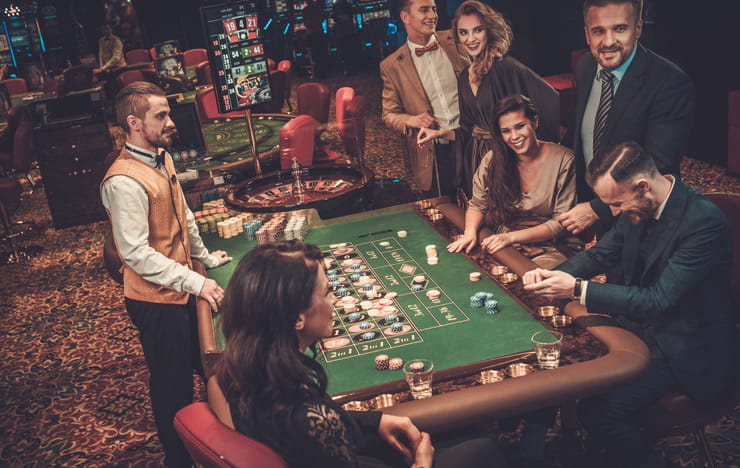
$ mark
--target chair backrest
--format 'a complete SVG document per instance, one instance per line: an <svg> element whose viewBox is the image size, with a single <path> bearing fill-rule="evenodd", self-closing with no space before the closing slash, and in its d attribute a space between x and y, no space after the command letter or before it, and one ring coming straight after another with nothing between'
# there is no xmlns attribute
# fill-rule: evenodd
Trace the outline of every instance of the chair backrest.
<svg viewBox="0 0 740 468"><path fill-rule="evenodd" d="M134 64L147 62L151 62L152 58L149 51L145 49L134 49L125 53L125 59L127 64Z"/></svg>
<svg viewBox="0 0 740 468"><path fill-rule="evenodd" d="M285 78L286 98L290 97L290 93L292 84L292 62L289 60L283 60L277 63L277 70L283 71L285 74Z"/></svg>
<svg viewBox="0 0 740 468"><path fill-rule="evenodd" d="M7 88L9 96L13 96L27 93L28 91L26 80L23 78L11 78L2 80L5 84Z"/></svg>
<svg viewBox="0 0 740 468"><path fill-rule="evenodd" d="M304 114L312 116L317 121L323 124L327 123L329 118L330 92L329 88L324 84L317 82L302 83L297 88L297 108L298 114Z"/></svg>
<svg viewBox="0 0 740 468"><path fill-rule="evenodd" d="M199 90L196 94L196 102L201 120L209 120L227 118L236 118L243 117L244 113L240 111L231 112L226 114L220 113L216 100L215 91L212 87Z"/></svg>
<svg viewBox="0 0 740 468"><path fill-rule="evenodd" d="M704 195L718 206L728 219L732 229L733 249L733 255L731 268L730 289L736 312L738 321L740 322L740 194L726 193L708 193Z"/></svg>
<svg viewBox="0 0 740 468"><path fill-rule="evenodd" d="M62 88L64 92L77 91L92 88L93 86L93 68L87 65L76 65L65 70L63 74L63 79Z"/></svg>
<svg viewBox="0 0 740 468"><path fill-rule="evenodd" d="M365 140L365 120L368 105L366 96L356 95L344 109L344 119L341 126L337 121L337 126L338 132L344 144L346 152L353 157L360 157L364 154Z"/></svg>
<svg viewBox="0 0 740 468"><path fill-rule="evenodd" d="M286 76L285 72L278 70L272 70L269 72L272 95L272 100L269 102L253 106L252 111L255 113L281 113L284 101L286 86Z"/></svg>
<svg viewBox="0 0 740 468"><path fill-rule="evenodd" d="M287 464L274 450L263 444L231 429L218 420L205 402L195 402L178 411L174 419L174 427L190 455L196 463L201 464L206 467L266 468L287 468Z"/></svg>
<svg viewBox="0 0 740 468"><path fill-rule="evenodd" d="M128 70L119 74L117 78L118 84L120 85L121 89L131 83L138 81L147 81L144 74L141 70Z"/></svg>
<svg viewBox="0 0 740 468"><path fill-rule="evenodd" d="M208 60L207 52L206 49L198 48L200 49L190 49L183 52L183 59L185 67L193 67L204 61Z"/></svg>
<svg viewBox="0 0 740 468"><path fill-rule="evenodd" d="M209 85L213 85L212 75L211 74L210 63L206 60L196 65L196 73L198 84L202 86Z"/></svg>
<svg viewBox="0 0 740 468"><path fill-rule="evenodd" d="M347 107L352 100L355 96L355 90L350 87L342 87L337 90L335 100L335 122L338 128L340 127L345 119L345 112Z"/></svg>
<svg viewBox="0 0 740 468"><path fill-rule="evenodd" d="M268 67L268 71L271 71L276 69L276 62L274 59L270 58L268 58L267 61Z"/></svg>
<svg viewBox="0 0 740 468"><path fill-rule="evenodd" d="M315 129L317 122L314 118L309 115L299 115L282 127L280 131L280 155L281 169L285 170L291 167L293 158L296 158L299 164L303 166L311 166L313 162L315 142Z"/></svg>
<svg viewBox="0 0 740 468"><path fill-rule="evenodd" d="M571 51L570 56L570 69L572 73L575 73L575 70L578 60L586 53L590 51L587 49L578 49L576 50Z"/></svg>
<svg viewBox="0 0 740 468"><path fill-rule="evenodd" d="M153 47L149 49L149 53L152 61L155 61L157 58L157 53L155 47Z"/></svg>

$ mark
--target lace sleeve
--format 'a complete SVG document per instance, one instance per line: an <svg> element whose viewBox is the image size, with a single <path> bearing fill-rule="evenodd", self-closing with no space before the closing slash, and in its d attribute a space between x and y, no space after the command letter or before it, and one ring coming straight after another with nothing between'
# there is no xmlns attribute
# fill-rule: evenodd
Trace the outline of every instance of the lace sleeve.
<svg viewBox="0 0 740 468"><path fill-rule="evenodd" d="M297 427L301 428L304 436L297 442L303 447L296 447L306 461L310 459L312 466L333 467L356 467L357 463L354 451L354 442L350 430L338 411L321 402L312 402L305 405L304 410L293 416Z"/></svg>

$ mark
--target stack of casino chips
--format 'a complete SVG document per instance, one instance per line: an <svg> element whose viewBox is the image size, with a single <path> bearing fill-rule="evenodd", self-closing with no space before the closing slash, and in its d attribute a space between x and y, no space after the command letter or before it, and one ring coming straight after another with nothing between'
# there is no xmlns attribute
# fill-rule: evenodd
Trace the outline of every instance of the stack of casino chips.
<svg viewBox="0 0 740 468"><path fill-rule="evenodd" d="M494 294L489 292L476 292L470 299L470 306L473 308L480 308L485 307L487 314L492 315L496 314L498 311L498 301L494 299Z"/></svg>
<svg viewBox="0 0 740 468"><path fill-rule="evenodd" d="M275 215L267 222L262 225L263 226L254 233L259 245L260 244L277 241L282 235L286 221L285 214L280 213Z"/></svg>
<svg viewBox="0 0 740 468"><path fill-rule="evenodd" d="M303 240L308 230L308 224L306 216L294 216L289 218L284 231L284 236L286 240L296 239L299 240Z"/></svg>
<svg viewBox="0 0 740 468"><path fill-rule="evenodd" d="M255 235L256 231L262 227L262 220L257 219L253 219L243 223L244 236L249 240L254 240L256 239Z"/></svg>
<svg viewBox="0 0 740 468"><path fill-rule="evenodd" d="M237 214L217 222L216 225L218 235L223 238L230 238L244 232L244 223L251 218L251 215L247 213L237 213Z"/></svg>

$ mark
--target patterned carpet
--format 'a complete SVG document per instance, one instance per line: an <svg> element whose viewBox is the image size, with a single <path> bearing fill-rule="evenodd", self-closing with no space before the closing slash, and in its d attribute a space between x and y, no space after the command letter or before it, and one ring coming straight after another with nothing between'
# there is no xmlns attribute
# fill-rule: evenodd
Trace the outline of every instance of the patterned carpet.
<svg viewBox="0 0 740 468"><path fill-rule="evenodd" d="M101 251L106 222L54 231L42 186L38 187L22 201L14 219L35 220L39 229L22 241L21 245L40 245L45 250L34 259L18 264L0 266L0 439L0 466L44 467L49 466L162 466L163 455L154 427L147 391L147 372L136 331L126 316L120 286L109 279L102 265ZM367 157L369 166L382 178L405 178L399 138L380 124L380 83L373 73L359 76L329 78L326 82L333 90L348 84L369 97L371 107L368 122ZM709 429L709 438L721 467L737 467L740 459L739 408ZM686 159L681 166L686 181L700 189L740 193L740 179L725 174L724 170L693 159ZM703 467L703 456L696 445L676 446L686 438L663 439L659 446L669 456L674 467ZM331 142L335 137L330 126L324 137ZM203 399L202 385L197 381L197 397ZM516 437L505 433L504 442Z"/></svg>

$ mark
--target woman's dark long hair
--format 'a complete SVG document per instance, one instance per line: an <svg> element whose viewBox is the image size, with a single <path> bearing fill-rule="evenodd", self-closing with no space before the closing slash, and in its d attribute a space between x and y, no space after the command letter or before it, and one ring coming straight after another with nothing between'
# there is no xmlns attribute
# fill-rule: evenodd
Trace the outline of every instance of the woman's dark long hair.
<svg viewBox="0 0 740 468"><path fill-rule="evenodd" d="M524 95L512 95L499 100L494 109L493 129L498 143L492 146L493 156L490 162L488 176L489 198L489 207L488 216L490 221L497 228L508 223L519 214L518 205L522 197L517 154L503 141L498 120L504 115L513 112L523 111L525 116L532 122L533 126L538 114L533 101Z"/></svg>
<svg viewBox="0 0 740 468"><path fill-rule="evenodd" d="M260 409L272 410L273 414L311 396L324 395L326 388L326 373L317 361L301 352L295 326L300 314L311 307L322 252L315 246L293 240L264 244L256 247L239 262L227 288L222 307L222 327L226 345L222 360L216 370L216 377L227 399L238 411L240 416L248 420Z"/></svg>

